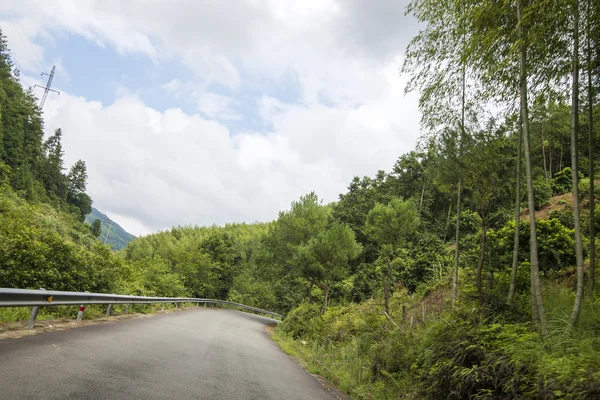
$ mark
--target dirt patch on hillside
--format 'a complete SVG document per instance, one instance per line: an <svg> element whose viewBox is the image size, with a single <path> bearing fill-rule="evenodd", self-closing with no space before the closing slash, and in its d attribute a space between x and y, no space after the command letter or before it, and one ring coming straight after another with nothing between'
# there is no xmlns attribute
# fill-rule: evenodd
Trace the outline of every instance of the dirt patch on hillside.
<svg viewBox="0 0 600 400"><path fill-rule="evenodd" d="M548 219L551 212L557 210L572 209L573 205L573 197L572 193L567 193L562 195L556 196L551 198L551 204L542 208L536 212L536 219L540 220L544 219ZM529 215L529 209L525 208L520 215L522 220L528 219ZM583 203L581 208L585 208Z"/></svg>

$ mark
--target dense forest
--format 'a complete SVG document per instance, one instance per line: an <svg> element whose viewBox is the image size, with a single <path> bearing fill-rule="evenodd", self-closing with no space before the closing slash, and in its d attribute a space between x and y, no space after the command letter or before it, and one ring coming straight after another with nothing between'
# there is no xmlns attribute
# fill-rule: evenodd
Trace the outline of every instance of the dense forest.
<svg viewBox="0 0 600 400"><path fill-rule="evenodd" d="M133 294L206 297L230 300L287 314L274 335L285 350L304 359L309 369L322 374L356 398L506 399L513 398L600 398L600 305L595 273L600 212L595 205L600 192L596 162L600 50L600 3L590 0L517 0L513 2L412 0L406 11L421 21L422 29L409 45L401 73L411 77L406 90L419 92L423 134L415 150L400 156L390 170L354 178L336 202L327 205L313 192L298 198L272 222L205 227L183 226L135 239L117 254L94 238L93 229L80 224L92 205L85 191L85 164L79 161L65 175L60 144L61 130L43 141L43 120L32 92L23 90L9 58L6 42L2 40L0 88L1 120L0 163L0 286L120 292Z"/></svg>

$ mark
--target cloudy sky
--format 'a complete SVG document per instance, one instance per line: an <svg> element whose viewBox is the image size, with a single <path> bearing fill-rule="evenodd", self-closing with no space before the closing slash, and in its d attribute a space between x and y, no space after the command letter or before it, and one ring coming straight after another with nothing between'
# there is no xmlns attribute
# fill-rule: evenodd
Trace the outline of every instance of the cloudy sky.
<svg viewBox="0 0 600 400"><path fill-rule="evenodd" d="M398 72L404 49L417 29L414 19L404 16L404 0L0 0L0 24L25 84L45 83L39 74L56 66L54 87L62 93L49 96L44 109L46 133L62 126L67 167L80 158L88 163L88 191L97 207L136 236L178 225L205 225L272 220L296 198L313 190L326 202L335 201L355 175L374 175L378 169L390 170L398 156L414 147L418 133L417 96L403 94L405 79Z"/></svg>

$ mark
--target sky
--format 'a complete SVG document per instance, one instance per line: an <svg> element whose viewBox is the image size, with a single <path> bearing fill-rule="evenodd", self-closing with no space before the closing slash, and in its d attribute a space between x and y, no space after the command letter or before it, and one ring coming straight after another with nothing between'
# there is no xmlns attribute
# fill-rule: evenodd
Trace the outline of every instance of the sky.
<svg viewBox="0 0 600 400"><path fill-rule="evenodd" d="M83 158L88 167L88 191L98 209L135 235L142 235L180 225L205 225L272 220L302 195L314 190L325 203L336 201L355 176L374 176L379 169L389 171L398 157L414 148L419 134L418 94L403 94L407 78L399 73L405 48L419 28L414 18L404 15L406 0L77 0L0 0L0 24L25 86L44 85L47 78L39 75L57 66L52 87L61 94L50 93L43 109L46 135L62 127L66 167ZM35 91L41 99L42 88Z"/></svg>

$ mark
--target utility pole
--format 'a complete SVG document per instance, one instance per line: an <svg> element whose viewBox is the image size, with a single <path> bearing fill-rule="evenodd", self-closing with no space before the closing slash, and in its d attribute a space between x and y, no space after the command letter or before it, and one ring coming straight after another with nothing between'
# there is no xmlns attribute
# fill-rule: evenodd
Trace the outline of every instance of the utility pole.
<svg viewBox="0 0 600 400"><path fill-rule="evenodd" d="M53 67L50 74L44 73L44 72L40 75L42 76L46 75L48 76L48 80L46 86L34 85L37 87L43 88L44 89L44 93L40 103L40 110L43 109L49 90L50 91L60 94L60 92L51 88L52 81L55 73L55 66L53 66Z"/></svg>

